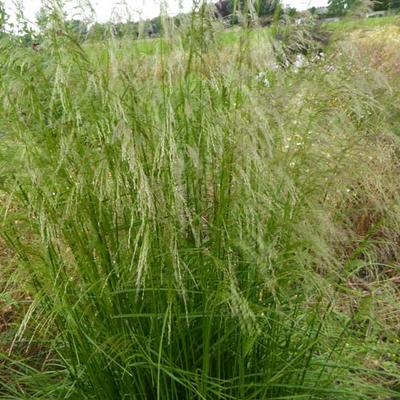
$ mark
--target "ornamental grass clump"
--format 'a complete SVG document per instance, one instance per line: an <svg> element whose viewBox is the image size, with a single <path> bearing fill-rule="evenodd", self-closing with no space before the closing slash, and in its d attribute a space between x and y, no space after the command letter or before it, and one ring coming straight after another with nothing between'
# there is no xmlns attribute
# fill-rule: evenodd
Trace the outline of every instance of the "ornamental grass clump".
<svg viewBox="0 0 400 400"><path fill-rule="evenodd" d="M266 39L262 49L251 44L254 39L246 27L233 47L222 46L208 30L213 28L206 7L198 7L182 30L192 34L181 39L179 30L151 43L152 52L143 51L142 43L123 42L110 36L104 42L80 44L68 31L62 20L56 19L39 52L5 41L1 43L0 115L6 136L1 143L2 236L14 258L15 274L27 297L12 337L0 349L0 399L239 399L375 399L398 394L393 357L380 369L374 367L382 331L392 344L393 322L368 320L375 300L371 297L367 313L364 294L350 285L365 278L358 272L380 264L381 250L387 257L385 262L394 269L398 254L388 254L379 243L395 248L392 237L372 236L384 225L389 236L398 226L398 217L388 206L398 207L395 187L397 139L388 133L392 123L381 103L387 101L384 77L344 81L349 72L341 69L326 76L323 62L315 65L304 75L274 70L274 86L256 84L255 75L276 61ZM363 204L366 213L375 213L367 228L358 232L352 220L356 204ZM386 282L383 295L396 314L394 287ZM373 163L377 172L387 161L390 165L380 183L369 170ZM372 157L371 166L360 162L360 157ZM372 361L364 365L365 353Z"/></svg>

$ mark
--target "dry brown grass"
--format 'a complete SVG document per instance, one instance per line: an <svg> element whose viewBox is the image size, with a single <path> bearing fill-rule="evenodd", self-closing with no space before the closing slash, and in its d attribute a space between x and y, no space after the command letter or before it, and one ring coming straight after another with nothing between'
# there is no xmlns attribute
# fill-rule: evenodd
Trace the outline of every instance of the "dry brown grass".
<svg viewBox="0 0 400 400"><path fill-rule="evenodd" d="M354 31L350 36L351 40L358 48L361 56L369 66L386 73L391 78L397 78L400 73L400 26L395 26L393 25L376 28L370 31L360 30Z"/></svg>

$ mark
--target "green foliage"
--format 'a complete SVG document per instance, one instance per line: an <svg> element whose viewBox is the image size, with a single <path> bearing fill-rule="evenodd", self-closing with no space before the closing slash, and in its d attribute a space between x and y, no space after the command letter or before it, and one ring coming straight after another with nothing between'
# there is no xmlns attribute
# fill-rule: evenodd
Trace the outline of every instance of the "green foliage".
<svg viewBox="0 0 400 400"><path fill-rule="evenodd" d="M377 11L396 10L400 8L400 4L399 0L380 0L374 2L374 10Z"/></svg>
<svg viewBox="0 0 400 400"><path fill-rule="evenodd" d="M0 1L0 33L4 29L6 24L7 24L8 19L8 15L6 11L5 6L3 1Z"/></svg>
<svg viewBox="0 0 400 400"><path fill-rule="evenodd" d="M330 57L336 68L329 74L324 60L302 73L281 69L271 70L271 61L275 62L267 31L218 32L223 40L217 40L205 11L192 15L190 31L153 40L115 40L100 24L88 33L103 41L81 45L72 35L63 34L67 22L54 18L43 34L46 45L37 53L10 41L0 43L0 118L1 236L14 256L16 280L26 294L26 312L20 319L10 344L9 334L0 349L0 399L203 399L307 399L372 400L397 396L397 334L379 314L381 302L395 307L395 284L379 269L385 264L396 270L399 199L397 193L399 145L391 133L397 124L393 97L398 89L382 72L361 69L364 60L358 60L356 51ZM382 294L367 295L355 286L368 275L375 276ZM373 217L366 227L352 220L365 208ZM254 77L262 69L274 85L260 85ZM367 359L386 361L376 369L365 364Z"/></svg>
<svg viewBox="0 0 400 400"><path fill-rule="evenodd" d="M256 17L261 18L274 15L276 9L280 7L280 2L277 0L258 0L254 1L244 0L221 0L215 4L219 15L224 18L230 17L231 23L235 24L239 21L237 17L237 13L245 14L249 14L250 17Z"/></svg>
<svg viewBox="0 0 400 400"><path fill-rule="evenodd" d="M354 0L329 0L328 3L329 14L332 16L342 16L347 14L352 11L357 10L357 9L362 10L362 16L371 11L385 11L398 8L400 7L398 0L380 0L376 1Z"/></svg>
<svg viewBox="0 0 400 400"><path fill-rule="evenodd" d="M88 28L86 23L80 20L74 19L73 20L69 20L65 22L65 26L66 30L70 33L79 41L84 41L86 38L88 34Z"/></svg>
<svg viewBox="0 0 400 400"><path fill-rule="evenodd" d="M41 31L45 31L47 29L50 22L51 17L50 13L50 9L45 6L42 6L36 15L36 23L39 28Z"/></svg>
<svg viewBox="0 0 400 400"><path fill-rule="evenodd" d="M289 8L285 9L285 14L292 18L296 17L298 13L296 8L292 7L287 7Z"/></svg>
<svg viewBox="0 0 400 400"><path fill-rule="evenodd" d="M162 32L162 27L161 16L158 16L150 21L150 28L151 34L156 35L160 35Z"/></svg>
<svg viewBox="0 0 400 400"><path fill-rule="evenodd" d="M328 5L329 15L334 16L342 16L346 14L352 8L356 1L357 0L328 0Z"/></svg>
<svg viewBox="0 0 400 400"><path fill-rule="evenodd" d="M99 23L95 22L90 28L88 35L88 39L90 39L96 41L101 41L106 38L108 29L106 25L104 24Z"/></svg>
<svg viewBox="0 0 400 400"><path fill-rule="evenodd" d="M311 15L315 15L317 11L317 8L314 6L310 8L309 11Z"/></svg>
<svg viewBox="0 0 400 400"><path fill-rule="evenodd" d="M375 11L379 11L388 10L390 7L390 0L381 0L379 1L375 1L374 4L374 9Z"/></svg>

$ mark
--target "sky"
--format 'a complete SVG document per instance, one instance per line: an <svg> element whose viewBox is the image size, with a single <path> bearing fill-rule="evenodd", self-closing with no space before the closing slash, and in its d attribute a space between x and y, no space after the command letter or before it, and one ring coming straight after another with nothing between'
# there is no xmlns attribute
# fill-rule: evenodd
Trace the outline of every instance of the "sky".
<svg viewBox="0 0 400 400"><path fill-rule="evenodd" d="M101 22L110 20L110 18L117 19L119 15L126 15L126 9L131 15L132 19L148 18L152 18L160 14L160 0L81 0L81 3L90 1L95 12L96 19ZM41 4L41 0L5 0L5 3L12 15L13 4L16 1L23 4L25 11L25 17L33 22ZM318 7L327 5L327 0L283 0L285 5L295 7L299 10L303 10L314 6ZM181 11L186 12L190 11L193 0L166 0L167 7L170 14L175 14ZM70 15L81 15L81 11L76 8L77 0L66 0L65 2Z"/></svg>

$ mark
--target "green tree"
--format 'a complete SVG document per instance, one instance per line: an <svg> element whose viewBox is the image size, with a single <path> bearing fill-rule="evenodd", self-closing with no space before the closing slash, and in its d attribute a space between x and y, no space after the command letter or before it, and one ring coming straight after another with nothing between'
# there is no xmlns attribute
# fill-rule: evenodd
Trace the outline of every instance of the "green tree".
<svg viewBox="0 0 400 400"><path fill-rule="evenodd" d="M113 25L113 31L114 35L118 38L129 37L135 39L139 36L138 35L139 27L137 22L127 21L129 22L122 23L124 22L119 22Z"/></svg>
<svg viewBox="0 0 400 400"><path fill-rule="evenodd" d="M84 41L86 38L88 34L88 27L87 25L84 21L80 20L74 19L72 20L66 21L65 25L67 30L71 33L80 41Z"/></svg>
<svg viewBox="0 0 400 400"><path fill-rule="evenodd" d="M346 14L354 7L357 2L357 0L328 0L328 12L330 16L342 16Z"/></svg>
<svg viewBox="0 0 400 400"><path fill-rule="evenodd" d="M396 9L400 8L400 0L377 0L374 3L374 7L372 8L376 11L383 11L387 10Z"/></svg>
<svg viewBox="0 0 400 400"><path fill-rule="evenodd" d="M6 25L8 21L8 15L6 11L5 5L3 1L0 1L0 31L4 31Z"/></svg>
<svg viewBox="0 0 400 400"><path fill-rule="evenodd" d="M390 0L378 0L374 2L374 7L373 7L375 11L382 11L387 10L390 8L391 2Z"/></svg>
<svg viewBox="0 0 400 400"><path fill-rule="evenodd" d="M277 8L282 6L280 1L272 0L260 0L255 2L255 7L257 14L259 17L268 16L274 14L274 13L276 9Z"/></svg>
<svg viewBox="0 0 400 400"><path fill-rule="evenodd" d="M100 41L104 39L107 35L107 28L106 24L98 23L94 23L90 28L88 34L88 39L92 40L93 41Z"/></svg>
<svg viewBox="0 0 400 400"><path fill-rule="evenodd" d="M292 18L296 17L297 13L297 9L294 7L287 7L285 10L285 14Z"/></svg>
<svg viewBox="0 0 400 400"><path fill-rule="evenodd" d="M390 9L400 9L400 0L391 0L390 3Z"/></svg>
<svg viewBox="0 0 400 400"><path fill-rule="evenodd" d="M152 35L156 36L160 35L162 31L162 27L161 16L157 16L159 17L156 17L151 20L150 19L149 28L150 35Z"/></svg>
<svg viewBox="0 0 400 400"><path fill-rule="evenodd" d="M233 13L233 8L232 10L231 4L232 4L230 0L219 0L216 4L217 14L223 18L225 18L229 16Z"/></svg>
<svg viewBox="0 0 400 400"><path fill-rule="evenodd" d="M250 12L255 13L256 16L261 17L271 16L274 15L275 11L281 4L280 0L256 0L252 1L246 0L219 0L216 4L217 11L220 16L224 18L234 15L237 11L244 12ZM232 21L235 21L236 19L232 17Z"/></svg>
<svg viewBox="0 0 400 400"><path fill-rule="evenodd" d="M41 32L43 32L48 28L51 18L51 11L48 7L44 6L42 6L36 15L36 23L39 28Z"/></svg>

